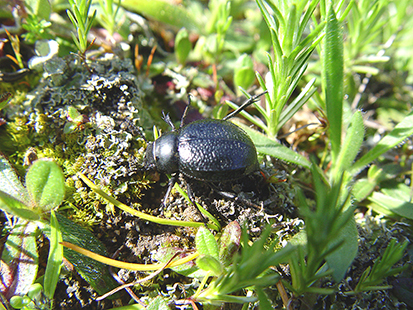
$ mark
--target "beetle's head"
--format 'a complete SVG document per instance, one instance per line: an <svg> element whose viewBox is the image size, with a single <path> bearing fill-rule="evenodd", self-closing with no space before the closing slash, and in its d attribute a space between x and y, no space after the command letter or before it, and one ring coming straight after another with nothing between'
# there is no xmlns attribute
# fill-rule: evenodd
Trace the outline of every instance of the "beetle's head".
<svg viewBox="0 0 413 310"><path fill-rule="evenodd" d="M170 131L160 137L152 143L149 143L147 147L144 163L146 169L156 169L157 171L169 174L175 173L179 171L179 156L177 147L178 133L177 131Z"/></svg>
<svg viewBox="0 0 413 310"><path fill-rule="evenodd" d="M153 154L153 150L154 142L148 142L147 145L145 156L143 161L144 169L149 170L155 169L156 168Z"/></svg>

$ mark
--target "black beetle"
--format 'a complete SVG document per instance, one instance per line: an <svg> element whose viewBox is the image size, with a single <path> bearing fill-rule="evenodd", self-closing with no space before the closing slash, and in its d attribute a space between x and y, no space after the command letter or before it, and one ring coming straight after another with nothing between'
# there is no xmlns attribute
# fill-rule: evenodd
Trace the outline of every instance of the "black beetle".
<svg viewBox="0 0 413 310"><path fill-rule="evenodd" d="M224 182L239 179L259 169L255 145L245 131L227 120L240 112L246 107L254 102L267 91L250 98L237 109L222 119L208 119L200 120L184 125L184 120L190 105L190 99L182 117L180 127L176 130L168 114L162 118L171 126L172 130L164 134L153 142L149 143L146 152L144 163L146 169L155 169L160 172L172 175L168 184L168 188L163 201L164 207L177 176L180 172L187 177L208 182ZM187 185L189 198L194 205L192 192Z"/></svg>

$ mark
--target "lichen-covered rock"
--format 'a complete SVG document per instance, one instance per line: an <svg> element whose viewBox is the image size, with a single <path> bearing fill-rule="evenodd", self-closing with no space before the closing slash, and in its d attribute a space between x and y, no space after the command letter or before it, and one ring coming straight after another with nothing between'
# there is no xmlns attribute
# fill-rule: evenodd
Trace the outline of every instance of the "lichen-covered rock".
<svg viewBox="0 0 413 310"><path fill-rule="evenodd" d="M120 59L112 54L107 54L84 63L76 54L63 59L55 57L44 64L44 73L39 85L27 95L26 100L20 105L15 105L5 110L8 123L6 128L9 132L9 146L16 148L10 152L22 152L33 146L39 157L52 157L62 166L68 180L72 177L76 180L76 173L80 171L86 174L95 182L105 187L115 196L121 194L134 198L130 203L136 203L140 195L140 189L148 186L148 180L142 180L140 170L146 144L142 138L142 127L150 128L154 125L149 115L142 106L142 96L134 67L130 59ZM68 181L69 192L68 201L83 201L82 205L89 204L95 205L87 195L81 195L82 189L79 183ZM23 162L18 160L15 164L23 166ZM134 186L129 186L129 182L133 182ZM22 153L18 158L24 158Z"/></svg>

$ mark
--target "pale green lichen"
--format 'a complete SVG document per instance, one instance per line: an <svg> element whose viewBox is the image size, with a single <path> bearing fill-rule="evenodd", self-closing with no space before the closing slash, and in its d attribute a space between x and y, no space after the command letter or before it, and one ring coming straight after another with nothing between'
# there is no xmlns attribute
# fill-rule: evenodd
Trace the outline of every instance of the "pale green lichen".
<svg viewBox="0 0 413 310"><path fill-rule="evenodd" d="M5 127L6 133L0 135L1 151L15 157L11 159L22 175L24 175L23 158L24 153L29 147L33 147L38 157L52 157L62 167L67 179L66 206L73 210L72 216L82 221L87 226L92 224L102 216L100 208L102 201L93 194L81 183L77 179L76 174L81 171L114 196L121 196L131 203L138 203L141 196L141 190L148 187L149 182L142 173L142 161L147 143L141 137L144 128L148 131L153 125L153 121L143 107L141 99L142 95L131 59L122 60L111 54L106 54L87 63L91 71L74 55L64 59L55 57L44 64L45 71L39 86L26 96L26 100L20 104L8 107L4 111L8 123ZM76 123L71 125L69 131L65 125L75 121L70 118L69 112L75 110L84 117L76 118Z"/></svg>

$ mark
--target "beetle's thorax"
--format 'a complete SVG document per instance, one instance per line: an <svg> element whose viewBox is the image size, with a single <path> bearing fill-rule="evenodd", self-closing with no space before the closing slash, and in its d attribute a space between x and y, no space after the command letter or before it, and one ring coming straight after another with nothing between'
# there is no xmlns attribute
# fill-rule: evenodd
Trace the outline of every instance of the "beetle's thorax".
<svg viewBox="0 0 413 310"><path fill-rule="evenodd" d="M179 172L179 164L178 145L178 141L179 131L174 130L164 134L153 142L152 154L156 169L160 172L162 172L170 174L174 173Z"/></svg>

